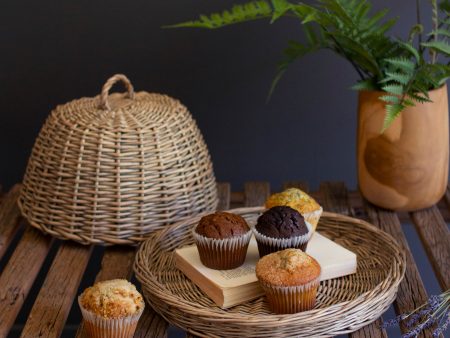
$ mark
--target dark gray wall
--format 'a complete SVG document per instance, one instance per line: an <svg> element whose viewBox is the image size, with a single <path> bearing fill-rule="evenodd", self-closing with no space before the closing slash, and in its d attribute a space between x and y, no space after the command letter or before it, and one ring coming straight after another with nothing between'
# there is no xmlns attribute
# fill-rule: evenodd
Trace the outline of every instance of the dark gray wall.
<svg viewBox="0 0 450 338"><path fill-rule="evenodd" d="M356 94L348 89L356 79L356 74L347 63L328 52L321 52L298 61L283 78L269 103L264 103L282 50L289 39L302 39L301 27L295 19L286 18L272 25L265 21L247 23L213 31L189 29L163 30L160 26L193 18L199 13L207 13L229 7L237 1L178 0L100 1L28 1L3 1L0 16L0 81L1 85L0 98L0 182L7 187L21 179L32 145L41 125L53 107L78 97L97 95L103 83L112 74L122 72L128 75L136 89L166 93L179 99L188 106L203 132L213 159L218 180L232 182L234 189L239 189L245 180L269 180L276 188L283 180L300 179L307 181L314 187L322 180L345 180L350 187L356 186L355 154ZM415 20L413 0L391 1L374 1L376 8L392 7L391 16L402 15L396 32L404 36Z"/></svg>
<svg viewBox="0 0 450 338"><path fill-rule="evenodd" d="M25 1L3 0L0 12L0 183L7 187L21 180L32 145L41 125L53 107L78 97L96 95L107 78L118 71L128 75L137 89L166 93L179 99L188 106L203 132L212 155L218 180L233 182L233 189L239 189L245 180L269 180L277 187L283 180L300 179L307 181L314 187L322 180L345 180L350 187L356 186L355 154L356 94L348 89L357 78L348 64L327 52L321 52L297 62L281 81L270 102L266 104L265 99L283 48L289 39L303 39L298 21L285 18L272 25L263 21L244 24L214 31L184 29L163 31L159 26L194 18L199 13L221 10L238 1L185 0L91 1ZM395 33L404 36L415 20L414 1L373 0L377 8L392 7L391 16L402 15ZM420 269L430 293L439 293L439 288L414 231L407 225L406 230ZM63 336L72 336L70 325L80 322L77 310ZM24 322L29 309L19 317L19 324ZM18 325L14 331L17 336L22 326ZM386 318L394 316L392 311Z"/></svg>

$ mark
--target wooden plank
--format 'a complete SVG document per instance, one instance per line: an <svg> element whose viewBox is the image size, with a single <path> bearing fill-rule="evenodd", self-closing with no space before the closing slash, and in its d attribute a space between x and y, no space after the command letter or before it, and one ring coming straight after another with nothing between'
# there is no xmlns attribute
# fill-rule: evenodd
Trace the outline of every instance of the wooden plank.
<svg viewBox="0 0 450 338"><path fill-rule="evenodd" d="M370 204L367 201L366 208L370 222L390 234L395 238L401 249L405 252L406 258L406 269L405 276L399 287L397 297L394 303L394 308L397 314L407 313L410 312L427 301L428 296L419 272L410 249L405 235L402 229L400 221L395 212L379 208ZM428 329L423 333L421 337L432 337L432 329ZM402 332L405 333L410 330L401 325Z"/></svg>
<svg viewBox="0 0 450 338"><path fill-rule="evenodd" d="M29 226L24 233L2 273L0 277L0 337L6 337L14 322L44 262L52 243L52 238L49 236L45 236L37 230Z"/></svg>
<svg viewBox="0 0 450 338"><path fill-rule="evenodd" d="M270 184L267 182L246 182L244 185L244 193L245 197L244 204L246 207L259 206L263 206L270 194Z"/></svg>
<svg viewBox="0 0 450 338"><path fill-rule="evenodd" d="M324 204L323 207L328 211L337 212L343 214L350 215L353 213L349 201L347 189L344 182L323 182L320 186L320 190L322 195ZM350 338L360 338L365 337L376 338L387 337L386 331L380 327L381 318L376 321L364 327L353 333L348 334Z"/></svg>
<svg viewBox="0 0 450 338"><path fill-rule="evenodd" d="M133 269L133 265L135 254L135 248L127 246L113 246L105 249L101 264L101 268L99 272L96 277L95 282L107 280L120 278L121 279L128 279L128 280L132 277Z"/></svg>
<svg viewBox="0 0 450 338"><path fill-rule="evenodd" d="M352 215L354 214L350 206L348 192L344 182L322 182L320 185L320 192L322 196L322 202L324 207L327 211L331 211L342 214L347 215Z"/></svg>
<svg viewBox="0 0 450 338"><path fill-rule="evenodd" d="M309 192L309 187L307 183L302 181L287 181L283 183L283 190L290 188L297 188L305 192Z"/></svg>
<svg viewBox="0 0 450 338"><path fill-rule="evenodd" d="M76 299L78 287L90 257L93 246L84 246L69 242L61 244L56 255L41 289L34 304L24 328L21 337L59 337L63 329L72 304Z"/></svg>
<svg viewBox="0 0 450 338"><path fill-rule="evenodd" d="M142 316L139 321L138 326L134 338L167 338L167 333L168 323L160 316L147 304L144 312Z"/></svg>
<svg viewBox="0 0 450 338"><path fill-rule="evenodd" d="M450 289L450 232L442 216L436 206L433 207L410 213L411 217L431 263L441 287L443 291Z"/></svg>
<svg viewBox="0 0 450 338"><path fill-rule="evenodd" d="M219 182L218 184L217 182L218 195L219 201L217 209L220 210L226 210L230 209L230 185L229 183Z"/></svg>
<svg viewBox="0 0 450 338"><path fill-rule="evenodd" d="M0 258L3 256L12 240L19 229L20 225L21 213L17 204L18 197L19 197L21 185L18 184L13 187L4 198L0 206Z"/></svg>
<svg viewBox="0 0 450 338"><path fill-rule="evenodd" d="M373 337L388 338L386 330L380 328L383 322L381 318L381 317L374 322L350 334L349 333L349 337L354 338L364 338Z"/></svg>

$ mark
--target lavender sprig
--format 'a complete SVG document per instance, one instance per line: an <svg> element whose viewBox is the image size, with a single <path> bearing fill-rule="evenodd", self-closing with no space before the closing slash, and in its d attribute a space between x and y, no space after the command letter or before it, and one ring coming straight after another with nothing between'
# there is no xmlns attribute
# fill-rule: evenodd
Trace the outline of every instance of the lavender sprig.
<svg viewBox="0 0 450 338"><path fill-rule="evenodd" d="M439 337L439 335L443 333L447 328L450 322L450 313L448 310L447 312L446 319L444 323L437 328L433 333L433 337Z"/></svg>
<svg viewBox="0 0 450 338"><path fill-rule="evenodd" d="M404 334L402 338L411 338L416 337L424 330L436 324L437 324L437 328L433 332L433 337L439 337L448 328L450 320L450 289L440 295L436 296L431 296L427 302L410 313L400 315L383 323L380 327L385 328L398 325L403 321L405 326L411 330Z"/></svg>

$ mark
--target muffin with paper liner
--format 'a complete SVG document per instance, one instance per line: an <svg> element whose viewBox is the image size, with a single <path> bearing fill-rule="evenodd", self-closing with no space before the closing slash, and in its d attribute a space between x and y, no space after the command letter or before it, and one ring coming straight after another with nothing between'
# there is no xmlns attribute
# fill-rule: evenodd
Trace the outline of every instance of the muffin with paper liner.
<svg viewBox="0 0 450 338"><path fill-rule="evenodd" d="M143 298L134 285L124 279L115 279L95 283L94 286L88 288L78 297L78 301L84 321L85 332L89 337L96 338L124 338L133 337L137 326L138 321L145 307Z"/></svg>
<svg viewBox="0 0 450 338"><path fill-rule="evenodd" d="M258 219L256 224L252 229L254 233L257 244L260 257L264 256L271 253L289 248L297 248L306 251L308 243L313 233L312 227L297 210L287 206L277 206L265 211Z"/></svg>
<svg viewBox="0 0 450 338"><path fill-rule="evenodd" d="M324 209L309 195L303 191L297 188L288 188L282 192L271 195L266 201L265 206L268 210L269 209L275 206L288 206L296 210L302 214L307 222L313 226L313 231L315 231L318 223Z"/></svg>
<svg viewBox="0 0 450 338"><path fill-rule="evenodd" d="M243 264L245 260L249 243L252 235L252 231L243 217L239 215L226 212L218 212L202 217L196 228L193 231L193 236L195 240L201 261L208 268L219 270L225 270L237 268Z"/></svg>
<svg viewBox="0 0 450 338"><path fill-rule="evenodd" d="M266 295L270 310L275 313L280 314L287 314L310 310L314 307L318 290L320 283L321 268L318 262L312 257L298 249L285 249L265 256L259 260L256 266L256 275Z"/></svg>

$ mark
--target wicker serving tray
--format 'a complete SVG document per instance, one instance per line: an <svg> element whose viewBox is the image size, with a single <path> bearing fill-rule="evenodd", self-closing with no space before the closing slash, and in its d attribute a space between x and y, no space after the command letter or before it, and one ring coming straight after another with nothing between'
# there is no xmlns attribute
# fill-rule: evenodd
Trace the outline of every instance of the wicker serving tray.
<svg viewBox="0 0 450 338"><path fill-rule="evenodd" d="M177 248L194 243L190 230L198 223L201 215L172 225L150 236L141 246L136 256L134 268L138 279L141 283L145 299L154 309L168 321L198 336L208 337L326 337L353 332L375 320L386 310L396 297L397 289L404 275L406 265L404 254L391 236L364 221L332 213L324 212L319 222L318 231L357 254L358 266L356 274L321 282L316 307L310 311L288 315L275 315L270 312L264 297L227 309L219 308L174 265L173 251ZM254 223L264 207L235 209L231 211L245 217L250 223Z"/></svg>

